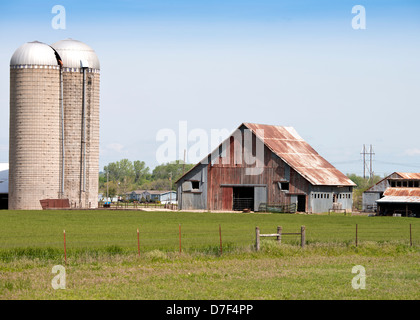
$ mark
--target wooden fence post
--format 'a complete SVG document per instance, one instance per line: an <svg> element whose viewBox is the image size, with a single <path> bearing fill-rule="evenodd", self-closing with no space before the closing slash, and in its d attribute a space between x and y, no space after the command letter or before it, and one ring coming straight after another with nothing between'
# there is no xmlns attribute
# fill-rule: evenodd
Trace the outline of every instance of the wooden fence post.
<svg viewBox="0 0 420 320"><path fill-rule="evenodd" d="M63 230L64 240L64 253L65 261L65 265L67 265L66 250L66 234L65 230Z"/></svg>
<svg viewBox="0 0 420 320"><path fill-rule="evenodd" d="M220 254L221 256L223 251L222 250L222 241L221 230L221 226L219 223L219 232L220 246Z"/></svg>
<svg viewBox="0 0 420 320"><path fill-rule="evenodd" d="M278 233L277 239L277 241L280 245L281 243L281 238L282 228L283 227L279 226L277 228L277 235Z"/></svg>
<svg viewBox="0 0 420 320"><path fill-rule="evenodd" d="M358 226L356 223L356 235L355 244L357 248L358 245Z"/></svg>
<svg viewBox="0 0 420 320"><path fill-rule="evenodd" d="M410 225L410 246L412 246L412 233L411 222Z"/></svg>
<svg viewBox="0 0 420 320"><path fill-rule="evenodd" d="M258 225L256 228L256 251L259 251L260 249L260 231Z"/></svg>
<svg viewBox="0 0 420 320"><path fill-rule="evenodd" d="M301 226L301 247L303 248L305 247L306 237L305 230L306 230L305 226Z"/></svg>
<svg viewBox="0 0 420 320"><path fill-rule="evenodd" d="M138 251L138 255L140 258L140 246L139 233L139 229L137 229L137 239Z"/></svg>
<svg viewBox="0 0 420 320"><path fill-rule="evenodd" d="M181 224L179 224L179 251L181 254Z"/></svg>

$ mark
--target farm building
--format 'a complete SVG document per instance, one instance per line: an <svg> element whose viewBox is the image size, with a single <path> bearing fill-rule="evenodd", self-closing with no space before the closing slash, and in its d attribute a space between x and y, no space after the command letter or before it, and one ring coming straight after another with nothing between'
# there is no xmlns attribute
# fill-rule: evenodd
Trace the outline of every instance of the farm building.
<svg viewBox="0 0 420 320"><path fill-rule="evenodd" d="M0 209L8 209L8 185L9 167L8 163L0 163Z"/></svg>
<svg viewBox="0 0 420 320"><path fill-rule="evenodd" d="M8 208L12 210L37 210L43 208L40 201L55 199L66 200L80 208L96 208L98 203L99 147L99 100L100 64L95 51L87 45L77 40L67 39L49 45L36 41L26 43L16 49L10 60L10 116L9 139L9 185ZM59 202L54 203L67 203L67 201Z"/></svg>
<svg viewBox="0 0 420 320"><path fill-rule="evenodd" d="M385 196L385 191L389 188L405 188L400 190L406 191L410 188L419 188L414 190L420 190L420 177L420 173L410 173L394 172L377 183L365 191L362 196L363 206L363 211L370 211L374 212L377 211L377 201Z"/></svg>
<svg viewBox="0 0 420 320"><path fill-rule="evenodd" d="M162 204L169 203L175 203L176 201L177 196L176 191L172 191L150 190L136 190L126 194L127 198L128 199L137 201L141 201L143 199L146 201L157 202L164 203Z"/></svg>
<svg viewBox="0 0 420 320"><path fill-rule="evenodd" d="M352 194L354 183L317 153L308 143L304 141L292 127L288 127L243 123L223 142L212 152L177 181L178 207L182 210L200 209L205 210L222 210L226 211L247 209L255 211L263 211L268 206L275 206L294 207L296 211L313 213L326 212L332 209L338 209L350 211L353 203Z"/></svg>

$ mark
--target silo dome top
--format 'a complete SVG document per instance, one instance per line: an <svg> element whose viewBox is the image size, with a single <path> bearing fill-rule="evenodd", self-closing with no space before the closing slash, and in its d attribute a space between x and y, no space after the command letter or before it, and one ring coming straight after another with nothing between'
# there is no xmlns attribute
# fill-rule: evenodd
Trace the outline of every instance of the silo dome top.
<svg viewBox="0 0 420 320"><path fill-rule="evenodd" d="M100 70L100 65L99 60L95 52L91 47L80 41L72 39L66 39L57 42L51 45L58 53L63 61L63 67L74 68L80 68L82 63L89 68L96 69Z"/></svg>
<svg viewBox="0 0 420 320"><path fill-rule="evenodd" d="M49 65L54 66L58 65L58 63L53 49L49 45L37 41L33 41L24 44L17 49L12 56L10 62L10 66L25 65Z"/></svg>

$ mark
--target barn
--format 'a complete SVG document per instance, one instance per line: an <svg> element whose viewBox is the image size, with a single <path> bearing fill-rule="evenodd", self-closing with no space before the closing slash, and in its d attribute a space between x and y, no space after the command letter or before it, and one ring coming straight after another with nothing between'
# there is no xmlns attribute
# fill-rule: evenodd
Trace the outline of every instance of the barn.
<svg viewBox="0 0 420 320"><path fill-rule="evenodd" d="M389 188L405 188L397 192L397 190L393 191L391 190L387 193L389 197L393 197L398 196L403 197L407 197L410 192L409 188L415 188L411 193L419 191L420 183L420 173L394 172L381 180L363 192L362 198L363 200L363 210L369 212L369 211L373 212L377 211L378 200L383 203L392 203L391 198L383 200L382 199L385 195L385 191ZM409 192L404 195L400 192ZM396 202L401 202L402 197L397 199L401 199ZM396 198L392 199L396 201ZM382 206L384 210L385 206ZM396 191L398 195L395 193Z"/></svg>
<svg viewBox="0 0 420 320"><path fill-rule="evenodd" d="M178 205L180 210L194 210L231 211L248 209L252 211L265 211L267 207L277 207L286 208L295 207L295 211L314 213L327 212L331 209L351 211L353 202L352 195L354 183L317 153L292 127L287 127L249 123L242 123L234 132L206 157L176 181L177 185Z"/></svg>

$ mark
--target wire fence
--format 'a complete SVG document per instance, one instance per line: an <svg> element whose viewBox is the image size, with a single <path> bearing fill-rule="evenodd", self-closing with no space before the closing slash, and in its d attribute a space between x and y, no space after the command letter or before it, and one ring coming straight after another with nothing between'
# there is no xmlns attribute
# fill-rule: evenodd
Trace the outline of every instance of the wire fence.
<svg viewBox="0 0 420 320"><path fill-rule="evenodd" d="M99 229L93 229L89 232L80 232L73 230L65 230L61 233L51 232L39 234L36 230L25 234L17 234L7 237L0 235L0 252L21 248L34 248L42 250L64 250L68 252L84 250L101 250L119 252L129 252L141 254L149 251L158 250L169 252L190 252L194 251L220 254L240 248L252 249L255 245L256 239L255 226L244 229L223 228L223 225L216 225L210 229L197 230L190 227L185 228L180 224L171 229L159 230L142 230L141 225L137 229L114 232L103 232ZM359 246L368 242L381 243L396 243L411 246L417 246L419 226L405 225L380 227L381 228L364 225L352 224L336 230L327 227L305 228L305 243L306 247L316 244L335 244ZM293 228L281 228L284 236L281 237L281 244L301 245L300 226ZM277 226L261 228L261 233L273 234L279 230Z"/></svg>

